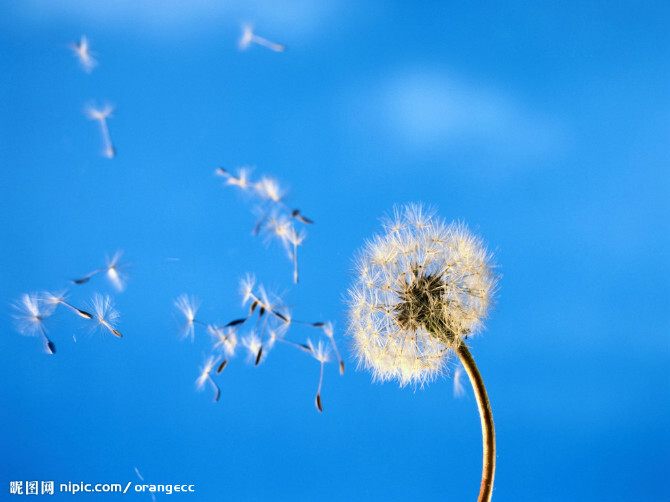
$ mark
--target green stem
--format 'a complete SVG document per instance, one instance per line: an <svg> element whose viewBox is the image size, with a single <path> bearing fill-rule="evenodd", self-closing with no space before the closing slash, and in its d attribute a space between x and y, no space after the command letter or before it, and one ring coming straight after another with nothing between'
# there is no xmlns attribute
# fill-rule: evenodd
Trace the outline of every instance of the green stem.
<svg viewBox="0 0 670 502"><path fill-rule="evenodd" d="M478 502L489 502L492 496L495 468L495 432L492 411L483 380L472 356L465 343L461 343L456 352L470 379L475 395L480 415L481 420L483 443L483 464L482 477Z"/></svg>

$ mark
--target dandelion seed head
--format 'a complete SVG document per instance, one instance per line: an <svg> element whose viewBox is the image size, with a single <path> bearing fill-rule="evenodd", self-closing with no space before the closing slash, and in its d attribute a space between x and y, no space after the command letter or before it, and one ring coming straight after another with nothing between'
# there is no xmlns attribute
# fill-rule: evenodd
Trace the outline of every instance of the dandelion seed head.
<svg viewBox="0 0 670 502"><path fill-rule="evenodd" d="M184 339L190 336L190 337L193 342L195 330L194 327L195 316L198 310L200 303L198 299L192 296L186 294L182 294L174 301L174 305L182 316L184 317L186 321L182 329L181 338Z"/></svg>
<svg viewBox="0 0 670 502"><path fill-rule="evenodd" d="M349 332L353 337L358 364L372 370L373 378L380 381L397 380L403 385L422 385L444 372L449 353L463 343L463 338L481 330L496 288L497 276L492 270L491 256L481 241L462 224L447 225L430 211L419 205L409 205L394 211L394 215L383 222L385 233L374 237L366 243L357 260L356 266L357 280L349 292Z"/></svg>
<svg viewBox="0 0 670 502"><path fill-rule="evenodd" d="M43 321L54 313L56 305L45 301L40 295L33 293L31 294L23 294L18 302L13 305L15 312L14 316L16 328L21 334L28 336L35 336L47 332Z"/></svg>
<svg viewBox="0 0 670 502"><path fill-rule="evenodd" d="M210 377L210 373L215 366L217 361L214 356L208 356L205 361L201 368L201 372L199 376L196 380L196 386L198 390L202 390L206 382Z"/></svg>

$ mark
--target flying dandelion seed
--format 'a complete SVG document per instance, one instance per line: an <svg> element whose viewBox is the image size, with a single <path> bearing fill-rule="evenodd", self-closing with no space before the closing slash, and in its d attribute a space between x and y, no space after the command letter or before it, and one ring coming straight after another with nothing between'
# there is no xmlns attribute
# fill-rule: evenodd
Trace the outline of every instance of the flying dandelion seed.
<svg viewBox="0 0 670 502"><path fill-rule="evenodd" d="M349 292L349 332L353 336L358 364L371 370L375 379L383 381L397 379L401 386L408 384L424 384L443 372L450 352L458 356L474 387L482 423L484 462L479 501L488 501L491 497L495 466L495 437L492 413L482 378L464 341L468 336L481 330L496 288L497 278L491 266L492 257L480 239L472 234L461 224L447 225L419 205L407 205L384 223L385 233L368 240L356 263L357 282Z"/></svg>
<svg viewBox="0 0 670 502"><path fill-rule="evenodd" d="M263 46L275 52L283 52L287 49L285 46L268 40L255 34L253 30L253 26L249 24L242 25L243 31L238 43L240 50L245 50L253 43Z"/></svg>
<svg viewBox="0 0 670 502"><path fill-rule="evenodd" d="M209 356L205 361L204 365L201 368L201 372L199 376L196 381L196 386L198 390L202 390L206 382L209 382L213 388L215 392L214 402L217 402L220 396L220 389L211 376L211 372L217 364L217 361L214 356Z"/></svg>
<svg viewBox="0 0 670 502"><path fill-rule="evenodd" d="M41 295L44 302L50 305L53 305L55 309L58 305L62 305L71 310L78 315L83 318L88 319L92 319L93 316L89 313L85 311L75 307L66 301L68 297L67 291L62 291L55 293L46 292Z"/></svg>
<svg viewBox="0 0 670 502"><path fill-rule="evenodd" d="M261 180L254 185L256 192L261 198L280 204L283 204L283 198L285 194L284 190L279 185L278 181L272 178L266 177L262 177Z"/></svg>
<svg viewBox="0 0 670 502"><path fill-rule="evenodd" d="M22 335L29 336L38 336L43 337L45 352L52 354L56 353L55 345L49 338L47 334L47 330L44 323L45 319L52 315L56 307L55 305L45 302L38 294L24 294L17 303L13 305L16 311L14 316L16 328Z"/></svg>
<svg viewBox="0 0 670 502"><path fill-rule="evenodd" d="M104 273L106 277L112 285L117 291L122 292L125 288L126 283L128 279L128 273L127 271L128 265L120 261L123 252L119 250L114 253L111 258L107 254L106 259L106 266L95 270L80 278L72 280L71 282L78 285L88 283L94 276Z"/></svg>
<svg viewBox="0 0 670 502"><path fill-rule="evenodd" d="M266 240L278 239L286 251L289 258L292 262L294 266L293 279L294 283L298 283L298 247L304 242L306 235L301 231L297 231L291 219L283 215L276 214L269 217L265 226L266 234Z"/></svg>
<svg viewBox="0 0 670 502"><path fill-rule="evenodd" d="M247 349L247 359L250 363L252 360L257 365L261 360L263 356L262 350L262 344L260 339L258 335L255 331L251 331L250 333L240 339L243 346Z"/></svg>
<svg viewBox="0 0 670 502"><path fill-rule="evenodd" d="M262 324L258 330L258 323L261 318L265 321L272 319L272 325L268 328L269 344L280 342L296 347L303 351L311 352L311 348L305 344L286 339L285 335L292 324L299 324L321 329L329 329L332 337L332 324L321 322L311 322L293 319L290 311L286 305L282 303L281 295L270 295L261 284L256 289L256 281L253 275L248 274L240 281L240 293L243 299L243 305L251 302L248 317L233 320L224 327L232 327L237 328L252 317L256 311L258 315L257 329L261 334L260 342L263 346L263 334L266 324ZM325 331L327 337L329 332Z"/></svg>
<svg viewBox="0 0 670 502"><path fill-rule="evenodd" d="M122 292L125 288L125 284L127 280L126 265L119 262L122 255L122 251L118 250L111 258L107 257L106 275L108 279L117 290L117 291Z"/></svg>
<svg viewBox="0 0 670 502"><path fill-rule="evenodd" d="M222 351L226 358L230 358L234 356L237 345L237 336L234 329L228 328L224 328L212 325L208 325L207 330L212 337L214 344L214 349Z"/></svg>
<svg viewBox="0 0 670 502"><path fill-rule="evenodd" d="M255 276L251 274L247 274L240 282L240 293L242 297L242 305L246 305L247 302L252 298L256 280Z"/></svg>
<svg viewBox="0 0 670 502"><path fill-rule="evenodd" d="M70 47L79 61L81 67L89 74L98 63L97 60L93 57L93 53L90 48L88 39L82 35L79 43L75 42L70 44Z"/></svg>
<svg viewBox="0 0 670 502"><path fill-rule="evenodd" d="M104 296L97 293L93 297L91 304L93 312L93 319L96 323L97 328L108 331L108 332L121 339L122 335L115 327L120 316L118 312L114 307L113 299L107 295Z"/></svg>
<svg viewBox="0 0 670 502"><path fill-rule="evenodd" d="M195 319L200 303L198 299L192 296L186 294L182 294L174 301L174 305L182 316L185 318L185 323L182 328L180 338L183 339L190 337L193 343L195 332L194 324L199 324L203 325L205 324Z"/></svg>
<svg viewBox="0 0 670 502"><path fill-rule="evenodd" d="M337 346L334 339L334 330L332 322L327 322L322 325L323 333L328 337L331 342L334 351L336 355L339 362L339 370L341 375L343 375L345 368L344 363Z"/></svg>
<svg viewBox="0 0 670 502"><path fill-rule="evenodd" d="M288 325L286 318L280 311L285 309L281 302L281 297L277 295L270 295L261 284L256 289L253 276L247 275L241 282L240 291L243 297L243 306L251 300L251 304L247 318L237 319L228 323L225 327L238 327L252 317L256 312L257 316L255 331L258 335L260 346L255 359L255 365L259 364L264 354L264 350L268 350L272 347L265 348L265 336L266 332L273 335L272 343L286 332ZM270 319L274 320L274 325L270 324ZM291 344L294 342L286 341L287 343Z"/></svg>
<svg viewBox="0 0 670 502"><path fill-rule="evenodd" d="M266 176L262 177L260 181L256 182L252 181L249 176L251 169L247 167L238 168L238 173L236 177L222 167L218 167L214 173L225 178L226 178L226 185L237 186L243 190L252 189L261 201L268 204L262 204L258 210L259 219L254 228L253 235L257 234L265 223L271 207L280 208L288 213L290 217L306 224L314 224L313 220L304 216L299 209L293 209L288 206L284 200L286 194L286 190L282 188L277 180Z"/></svg>
<svg viewBox="0 0 670 502"><path fill-rule="evenodd" d="M280 207L290 215L290 217L298 220L306 224L313 224L314 221L302 215L300 209L293 209L287 205L284 199L287 192L281 187L276 179L265 176L258 182L253 184L256 192L260 199L275 205L275 207Z"/></svg>
<svg viewBox="0 0 670 502"><path fill-rule="evenodd" d="M239 168L237 177L224 168L218 167L215 172L226 179L226 185L238 186L244 190L251 189L260 201L253 211L258 218L251 235L256 235L263 232L266 244L276 239L281 243L293 265L293 276L294 284L298 282L298 248L304 241L307 235L302 231L296 229L294 222L298 221L304 224L314 224L313 220L304 216L299 209L292 209L285 203L284 199L286 192L274 178L264 176L256 183L249 178L249 172L247 168Z"/></svg>
<svg viewBox="0 0 670 502"><path fill-rule="evenodd" d="M237 186L243 190L245 190L254 186L254 184L249 181L249 177L250 169L246 167L238 168L238 173L237 177L233 175L223 168L222 167L218 167L215 172L218 175L226 178L226 185Z"/></svg>
<svg viewBox="0 0 670 502"><path fill-rule="evenodd" d="M89 119L98 121L100 125L103 141L104 148L103 151L103 156L110 158L115 158L116 152L111 140L107 123L107 119L111 117L114 110L114 107L107 105L102 108L97 108L93 106L88 106L85 111L85 113Z"/></svg>
<svg viewBox="0 0 670 502"><path fill-rule="evenodd" d="M217 373L221 373L227 364L229 359L233 357L235 353L238 341L235 329L231 328L220 327L212 325L207 325L207 331L211 336L214 343L214 350L224 353L224 358L217 368Z"/></svg>
<svg viewBox="0 0 670 502"><path fill-rule="evenodd" d="M453 394L455 398L462 398L465 394L465 389L462 383L463 369L459 366L454 370L453 379Z"/></svg>
<svg viewBox="0 0 670 502"><path fill-rule="evenodd" d="M315 404L319 412L323 411L321 396L322 382L323 380L324 364L329 361L329 349L323 343L320 339L315 346L308 338L307 343L310 348L313 357L320 362L320 376L315 400Z"/></svg>
<svg viewBox="0 0 670 502"><path fill-rule="evenodd" d="M284 334L280 331L273 329L269 329L269 338L267 344L268 348L271 348L275 342L280 342L298 349L302 351L311 353L312 349L309 345L301 343L285 338Z"/></svg>

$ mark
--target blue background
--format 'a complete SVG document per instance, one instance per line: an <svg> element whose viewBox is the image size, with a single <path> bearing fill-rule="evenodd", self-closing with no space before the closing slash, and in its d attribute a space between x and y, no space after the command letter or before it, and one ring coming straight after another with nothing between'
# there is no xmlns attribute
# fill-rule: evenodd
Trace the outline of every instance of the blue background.
<svg viewBox="0 0 670 502"><path fill-rule="evenodd" d="M667 501L670 496L669 197L670 8L666 2L492 3L322 2L107 2L26 0L0 6L0 214L2 233L0 252L0 499L9 499L9 480L136 482L135 466L150 483L195 483L195 495L171 495L178 500L473 500L481 474L481 431L473 394L454 400L450 378L417 390L370 383L370 374L356 370L344 331L353 252L380 228L378 219L398 203L417 201L436 206L443 218L464 220L490 244L502 273L500 294L486 332L470 344L488 388L497 428L498 456L494 501ZM319 363L280 345L256 368L237 356L219 378L222 400L213 405L210 391L194 392L194 383L210 343L199 330L195 343L180 340L172 301L183 292L203 300L199 319L223 323L242 314L237 281L248 271L285 296L296 318L332 320L348 366L341 378L334 363L326 366L322 415L313 406ZM112 293L121 314L122 339L87 334L86 323L61 310L49 326L59 353L45 356L37 339L20 336L13 327L11 303L26 292L67 287L68 281L104 264L104 255L121 248L132 269L126 292L115 294L100 276L72 290L72 302L84 306L95 291ZM252 203L213 174L217 166L231 167L253 164L256 175L273 175L290 189L288 202L316 221L300 251L301 283L291 285L291 265L281 248L252 236ZM99 128L82 114L92 102L116 105L109 127L118 158L102 158ZM241 53L236 46L241 21L254 21L257 33L289 46L281 55L255 45ZM82 71L67 45L86 34L100 64L90 75ZM122 496L76 496L82 500L150 500L148 493ZM302 340L314 333L295 326L290 337Z"/></svg>

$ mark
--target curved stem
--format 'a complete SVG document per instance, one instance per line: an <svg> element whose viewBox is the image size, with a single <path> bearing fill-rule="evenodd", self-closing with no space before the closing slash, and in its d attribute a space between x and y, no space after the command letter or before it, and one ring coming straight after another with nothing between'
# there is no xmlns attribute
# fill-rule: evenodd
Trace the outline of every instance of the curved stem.
<svg viewBox="0 0 670 502"><path fill-rule="evenodd" d="M495 468L495 432L492 412L483 380L472 356L465 343L461 343L456 352L470 379L476 398L481 420L483 443L483 464L482 477L478 502L489 502L492 496Z"/></svg>

